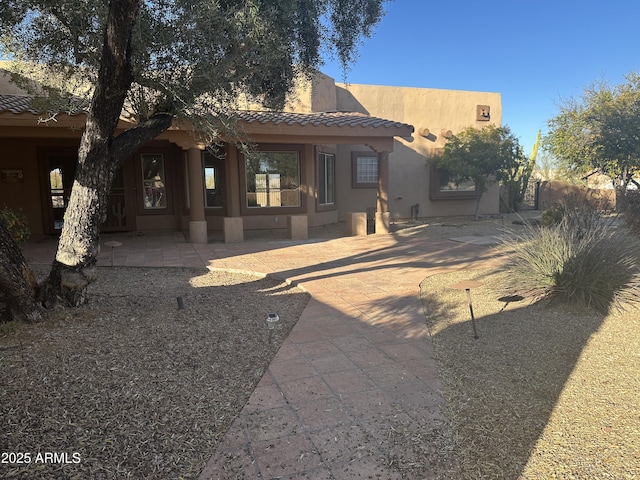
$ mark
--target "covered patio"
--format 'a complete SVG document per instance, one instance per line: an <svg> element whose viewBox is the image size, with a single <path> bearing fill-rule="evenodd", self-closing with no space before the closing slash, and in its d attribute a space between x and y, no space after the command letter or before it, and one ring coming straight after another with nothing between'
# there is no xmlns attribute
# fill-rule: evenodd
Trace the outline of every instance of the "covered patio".
<svg viewBox="0 0 640 480"><path fill-rule="evenodd" d="M411 139L412 125L353 112L282 112L242 111L237 114L238 137L251 146L250 154L245 154L235 141L221 139L215 148L202 142L193 128L186 125L175 125L133 155L125 162L112 187L104 231L187 231L190 243L205 244L211 231L223 232L225 243L242 242L246 230L286 229L290 238L306 239L309 227L335 223L354 211L356 222L362 223L362 216L367 209L375 209L375 232L387 234L389 227L389 154L393 151L396 138ZM0 94L0 146L6 154L0 158L3 187L0 191L0 202L24 210L34 235L58 234L62 227L64 211L75 173L75 163L80 137L84 128L85 114L59 113L53 121L43 123L26 95ZM132 126L126 119L121 119L118 133ZM356 225L351 233L362 234L361 225Z"/></svg>
<svg viewBox="0 0 640 480"><path fill-rule="evenodd" d="M258 151L288 151L293 146L298 146L301 164L300 201L291 207L271 207L259 212L260 216L286 215L289 238L306 239L308 226L336 222L335 200L322 206L318 205L318 183L320 174L316 160L319 152L335 152L335 145L366 146L377 157L376 208L375 233L388 233L390 221L389 206L389 155L393 150L395 137L411 138L414 126L353 112L324 112L308 113L243 111L238 114L238 130L256 146ZM226 243L242 241L246 218L254 215L246 195L246 157L234 144L228 143L225 148L225 160L226 181L228 189L226 212L222 227ZM189 237L193 243L206 243L208 226L206 218L205 199L199 192L205 190L202 173L202 153L207 146L194 141L194 137L181 130L170 130L159 137L178 145L187 152L190 214L189 219ZM353 234L362 234L363 211L360 216L347 218L348 226L358 222L348 233ZM250 220L248 224L263 228L269 224L263 221Z"/></svg>

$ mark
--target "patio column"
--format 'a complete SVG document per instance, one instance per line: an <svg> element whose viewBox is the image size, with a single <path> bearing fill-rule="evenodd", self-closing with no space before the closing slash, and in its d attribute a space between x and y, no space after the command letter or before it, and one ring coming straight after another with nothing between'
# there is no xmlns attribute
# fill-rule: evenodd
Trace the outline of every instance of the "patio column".
<svg viewBox="0 0 640 480"><path fill-rule="evenodd" d="M385 234L390 232L390 213L388 209L389 172L389 151L379 151L378 172L378 178L377 201L375 219L375 234Z"/></svg>
<svg viewBox="0 0 640 480"><path fill-rule="evenodd" d="M226 180L227 194L225 200L227 203L227 215L230 217L240 217L241 215L240 189L239 166L239 160L238 149L232 144L228 144L226 154Z"/></svg>
<svg viewBox="0 0 640 480"><path fill-rule="evenodd" d="M232 144L228 144L226 154L226 187L227 193L225 199L227 207L227 215L223 220L223 237L225 243L236 243L244 241L244 232L243 219L241 215L241 198L240 185L241 185L239 172L240 170L238 149Z"/></svg>
<svg viewBox="0 0 640 480"><path fill-rule="evenodd" d="M206 244L208 240L207 233L207 223L205 218L204 201L204 197L203 193L204 189L203 180L202 157L200 149L192 147L188 149L187 154L189 189L190 212L189 233L190 242L198 244Z"/></svg>

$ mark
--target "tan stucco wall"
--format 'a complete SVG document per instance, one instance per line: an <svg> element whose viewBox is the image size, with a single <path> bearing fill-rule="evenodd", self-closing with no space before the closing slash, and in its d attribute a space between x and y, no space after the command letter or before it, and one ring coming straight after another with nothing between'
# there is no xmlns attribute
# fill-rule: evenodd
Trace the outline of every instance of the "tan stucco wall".
<svg viewBox="0 0 640 480"><path fill-rule="evenodd" d="M301 113L320 112L335 111L337 103L337 94L334 79L327 75L318 72L312 81L302 79L298 82L294 92L289 96L287 105L285 111L292 111Z"/></svg>
<svg viewBox="0 0 640 480"><path fill-rule="evenodd" d="M27 92L26 92L15 85L15 84L11 83L9 75L4 71L0 70L0 93L7 95L27 95ZM0 69L3 66L3 62L0 62Z"/></svg>
<svg viewBox="0 0 640 480"><path fill-rule="evenodd" d="M256 209L249 215L244 215L244 227L246 230L269 229L283 229L287 228L287 217L290 215L307 215L307 226L311 227L335 223L338 221L338 210L316 211L316 193L315 189L316 181L316 149L310 145L305 145L302 153L301 162L301 167L306 182L302 182L300 194L302 202L306 202L307 211L299 213L293 212L286 208L276 213L266 214ZM334 146L325 146L322 151L331 151ZM238 191L233 194L239 194Z"/></svg>
<svg viewBox="0 0 640 480"><path fill-rule="evenodd" d="M568 201L584 201L593 205L600 209L612 211L616 209L616 191L613 189L595 189L577 185L573 185L557 180L550 181L542 181L539 188L539 209L545 210L553 206L563 206Z"/></svg>
<svg viewBox="0 0 640 480"><path fill-rule="evenodd" d="M376 210L377 196L377 189L373 188L352 188L352 151L358 151L371 152L371 149L363 145L338 145L336 157L336 183L338 211L338 217L342 222L346 217L346 213L353 212L365 212L370 209Z"/></svg>
<svg viewBox="0 0 640 480"><path fill-rule="evenodd" d="M455 133L469 126L480 128L488 124L501 125L502 119L501 97L499 93L351 84L336 84L338 110L355 111L413 125L415 129L412 139L396 139L393 153L390 157L389 209L392 213L392 218L409 218L412 204L419 204L420 217L455 215L472 215L475 211L475 200L446 200L430 201L429 196L429 172L427 161L437 149L442 148L445 143L443 132L450 130ZM375 206L375 192L347 190L349 197L340 199L340 217L344 218L345 212L369 206ZM499 212L498 187L492 187L483 197L480 208L481 214L495 214ZM338 179L350 178L350 153L343 147L338 164ZM490 105L490 121L476 121L477 105ZM431 134L425 138L419 132L425 127Z"/></svg>
<svg viewBox="0 0 640 480"><path fill-rule="evenodd" d="M44 202L48 201L43 192L46 187L42 184L44 173L39 170L46 169L46 164L40 165L39 151L50 152L60 148L69 148L78 149L80 138L70 139L33 137L13 138L0 136L0 170L22 170L23 181L18 183L8 183L0 180L0 206L5 205L15 209L20 209L27 217L32 236L46 235L45 224L49 219ZM173 212L166 215L146 214L142 216L136 207L137 195L140 190L136 184L137 177L134 167L130 168L131 174L126 180L128 184L127 191L135 193L127 203L127 216L129 224L139 230L174 230L180 228L180 218L183 212L184 194L182 189L183 177L180 173L182 157L175 153L175 148L171 151L163 151L167 162L173 164L165 166L172 172L169 180L172 184ZM138 157L128 161L129 165L137 161ZM77 131L75 137L80 137Z"/></svg>
<svg viewBox="0 0 640 480"><path fill-rule="evenodd" d="M311 81L306 77L300 77L296 82L292 91L287 97L283 110L287 112L295 112L302 113L336 111L337 95L334 78L317 71L314 77ZM238 100L238 104L240 109L261 111L265 109L264 105L256 102L255 99L241 95Z"/></svg>
<svg viewBox="0 0 640 480"><path fill-rule="evenodd" d="M492 93L365 85L336 85L331 77L319 74L313 82L302 82L295 97L291 101L289 109L300 112L313 112L343 110L360 112L413 125L416 131L411 139L397 139L389 159L389 208L393 218L408 218L413 204L420 204L420 217L455 215L472 215L475 209L475 200L430 201L429 196L429 170L426 165L433 152L444 145L442 131L450 130L454 133L471 125L481 127L490 122L476 122L476 105L489 105L491 109L491 123L501 125L502 117L500 93ZM4 127L0 142L0 167L6 169L23 169L24 182L16 184L6 183L0 184L0 203L15 207L21 205L29 220L33 234L43 234L43 216L37 154L38 145L50 147L77 144L80 133L79 129L38 127L36 135L43 138L13 138L12 129L24 127ZM352 189L351 184L351 151L356 150L370 151L366 145L327 145L324 150L336 153L336 195L337 209L317 212L315 201L316 154L313 145L306 144L302 168L306 174L306 183L301 194L306 197L308 221L310 227L344 220L346 212L365 211L376 207L376 188ZM182 204L183 178L178 173L183 158L176 154L174 173L174 212L167 215L135 215L135 202L128 204L137 230L160 230L186 228L190 219ZM245 215L245 229L286 228L288 211L277 215ZM498 187L485 194L481 206L481 214L498 213ZM0 74L0 92L18 94L23 92L9 84L6 77ZM220 216L206 212L210 230L220 229L222 220ZM36 117L31 114L24 114L30 128L36 124ZM419 135L422 128L428 128L432 134L426 138ZM229 169L227 175L234 178L238 175L237 164L235 170ZM69 122L83 123L81 118L70 117ZM7 113L13 121L19 117ZM239 194L236 190L234 199L238 201Z"/></svg>

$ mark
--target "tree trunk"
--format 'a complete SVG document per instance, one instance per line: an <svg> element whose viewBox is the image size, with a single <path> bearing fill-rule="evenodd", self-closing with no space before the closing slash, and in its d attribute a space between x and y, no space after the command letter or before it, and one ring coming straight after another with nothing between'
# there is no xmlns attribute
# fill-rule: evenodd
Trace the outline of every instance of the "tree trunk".
<svg viewBox="0 0 640 480"><path fill-rule="evenodd" d="M60 300L71 306L77 306L86 302L86 286L97 278L96 262L99 251L99 228L103 221L106 202L113 176L104 165L98 170L99 165L96 157L92 163L95 167L89 167L86 160L79 163L79 170L76 175L67 209L55 259L46 285L46 303L52 304Z"/></svg>
<svg viewBox="0 0 640 480"><path fill-rule="evenodd" d="M114 137L125 99L133 81L131 62L131 42L132 32L139 10L139 0L111 0L104 37L102 59L78 154L78 167L65 217L57 252L46 286L45 297L47 305L61 300L70 306L82 305L86 299L86 287L97 278L96 262L99 251L99 230L106 217L107 200L115 174L126 158L138 148L155 137L171 125L171 117L166 114L157 115Z"/></svg>
<svg viewBox="0 0 640 480"><path fill-rule="evenodd" d="M475 216L475 220L478 220L479 218L479 209L480 203L482 196L482 192L481 190L477 190L476 193L476 199Z"/></svg>
<svg viewBox="0 0 640 480"><path fill-rule="evenodd" d="M39 288L36 279L28 266L20 249L9 233L4 224L0 223L0 321L7 321L16 320L25 321L30 323L42 321L42 309L38 301Z"/></svg>
<svg viewBox="0 0 640 480"><path fill-rule="evenodd" d="M97 257L100 252L99 236L100 228L106 218L106 211L110 190L115 174L127 157L142 145L151 140L171 125L171 117L167 115L160 115L140 124L115 138L107 151L103 151L101 137L87 134L93 129L87 127L79 153L78 167L67 209L55 259L46 286L45 296L47 306L62 300L67 306L79 306L86 302L86 287L97 279ZM87 152L83 154L83 145L87 143Z"/></svg>

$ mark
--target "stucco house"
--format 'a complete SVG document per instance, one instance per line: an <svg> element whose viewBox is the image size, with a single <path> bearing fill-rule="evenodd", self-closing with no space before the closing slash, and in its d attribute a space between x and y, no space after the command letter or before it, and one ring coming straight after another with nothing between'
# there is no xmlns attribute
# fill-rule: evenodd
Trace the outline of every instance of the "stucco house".
<svg viewBox="0 0 640 480"><path fill-rule="evenodd" d="M446 182L446 172L438 172L428 166L428 159L442 147L447 137L466 127L501 123L501 99L498 93L470 92L381 86L340 84L320 73L313 82L303 83L284 112L268 112L255 109L239 112L239 127L257 147L254 154L246 156L231 143L227 143L214 155L188 132L176 127L166 131L126 161L112 187L104 231L187 231L191 242L206 243L210 232L221 231L226 242L242 241L245 230L287 228L291 237L304 238L308 227L361 219L364 212L375 213L376 233L387 232L391 221L418 216L472 215L475 205L473 186L455 189ZM30 108L29 98L0 72L0 204L21 209L27 215L33 236L55 234L62 228L64 210L73 180L78 145L85 121L84 115L59 114L54 122L38 123L38 114ZM498 213L498 191L496 187L482 197L481 213ZM127 123L123 118L118 128L127 129Z"/></svg>

